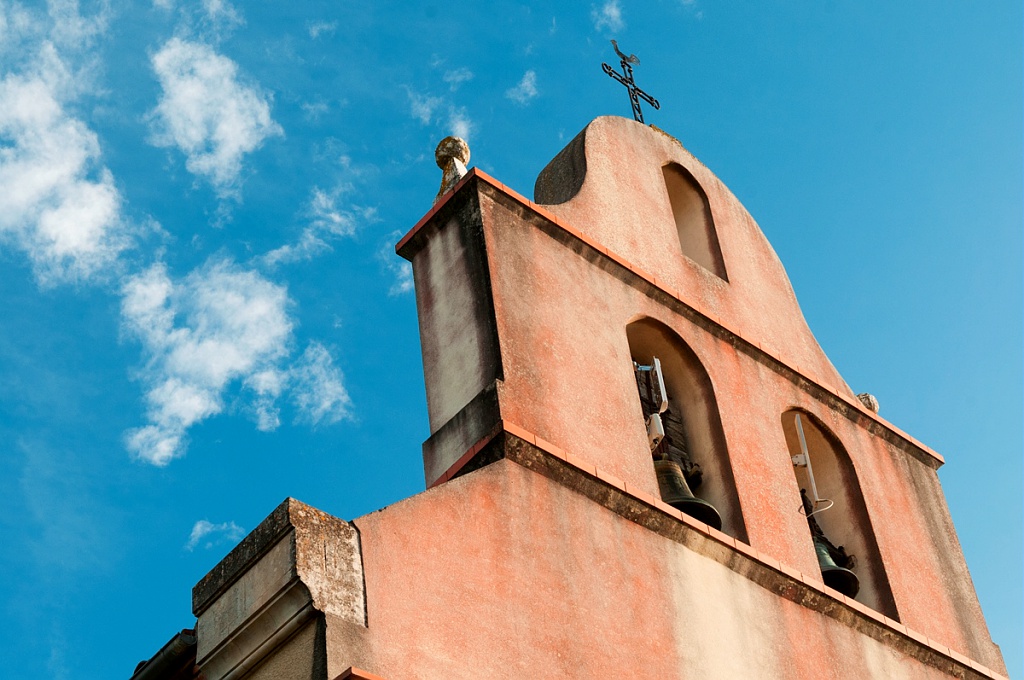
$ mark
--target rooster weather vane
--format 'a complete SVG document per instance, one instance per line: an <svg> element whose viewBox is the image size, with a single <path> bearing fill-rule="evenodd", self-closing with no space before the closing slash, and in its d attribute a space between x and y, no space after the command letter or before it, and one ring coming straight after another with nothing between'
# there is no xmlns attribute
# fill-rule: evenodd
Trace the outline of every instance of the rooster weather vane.
<svg viewBox="0 0 1024 680"><path fill-rule="evenodd" d="M657 100L636 86L633 75L632 65L640 65L640 60L635 54L627 55L620 51L615 40L610 40L619 58L623 70L621 74L606 63L602 63L602 68L606 74L612 77L627 88L632 108L634 118L637 122L644 123L643 115L640 106L640 98L651 105L656 110L660 110L660 105Z"/></svg>

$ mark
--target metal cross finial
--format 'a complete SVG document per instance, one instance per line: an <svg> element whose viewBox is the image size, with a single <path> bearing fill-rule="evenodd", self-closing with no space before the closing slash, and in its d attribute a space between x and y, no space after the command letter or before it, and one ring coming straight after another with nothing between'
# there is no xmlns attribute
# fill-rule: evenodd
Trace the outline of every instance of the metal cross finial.
<svg viewBox="0 0 1024 680"><path fill-rule="evenodd" d="M661 108L658 101L636 86L633 76L632 65L639 65L640 61L634 53L628 56L620 51L615 40L611 40L612 45L620 59L620 63L623 69L622 75L606 63L602 63L602 67L605 73L613 78L626 87L630 98L634 118L637 122L644 123L643 115L640 106L640 98L647 102L657 110Z"/></svg>

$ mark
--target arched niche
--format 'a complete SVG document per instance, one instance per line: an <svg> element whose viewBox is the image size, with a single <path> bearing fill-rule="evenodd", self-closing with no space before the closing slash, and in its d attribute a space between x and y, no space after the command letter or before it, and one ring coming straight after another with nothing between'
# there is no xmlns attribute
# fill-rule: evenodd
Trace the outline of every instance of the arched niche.
<svg viewBox="0 0 1024 680"><path fill-rule="evenodd" d="M631 358L639 364L651 364L654 357L660 359L669 403L669 410L678 415L684 424L690 456L703 470L703 482L693 493L716 507L723 521L723 531L745 542L748 540L743 522L722 426L711 380L696 355L675 332L661 322L645 317L630 323L626 328ZM624 370L631 370L632 366L623 366ZM641 419L638 426L644 427Z"/></svg>
<svg viewBox="0 0 1024 680"><path fill-rule="evenodd" d="M802 454L795 416L799 413L818 495L835 503L829 509L818 512L813 516L828 539L837 546L844 546L847 553L855 555L856 563L852 569L860 580L860 590L854 599L898 621L898 614L853 466L848 454L836 436L816 417L801 409L792 409L782 414L782 424L790 457ZM806 466L793 464L793 468L799 488L811 493L810 481ZM800 508L801 499L793 499L794 512Z"/></svg>
<svg viewBox="0 0 1024 680"><path fill-rule="evenodd" d="M665 184L675 223L681 250L684 255L723 280L728 279L707 195L694 178L690 172L677 163L670 163L662 167Z"/></svg>

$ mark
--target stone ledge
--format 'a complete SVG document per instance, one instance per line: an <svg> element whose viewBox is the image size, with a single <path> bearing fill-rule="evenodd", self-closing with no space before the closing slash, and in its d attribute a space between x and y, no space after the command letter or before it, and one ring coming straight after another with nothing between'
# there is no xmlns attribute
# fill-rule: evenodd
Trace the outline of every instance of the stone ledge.
<svg viewBox="0 0 1024 680"><path fill-rule="evenodd" d="M193 603L197 618L197 663L207 680L228 680L241 677L257 665L319 613L328 614L346 622L366 626L366 608L361 549L358 531L354 525L290 498L280 505L194 588Z"/></svg>
<svg viewBox="0 0 1024 680"><path fill-rule="evenodd" d="M636 493L605 472L512 423L502 420L491 433L473 445L440 479L451 480L504 458L523 466L587 497L626 519L685 546L728 567L775 594L837 620L878 641L955 677L983 677L995 680L1008 680L1005 676L827 587L817 579L809 577L748 545L693 519L658 500Z"/></svg>
<svg viewBox="0 0 1024 680"><path fill-rule="evenodd" d="M289 507L291 503L299 503L295 499L287 498L265 519L237 545L194 586L192 592L192 610L194 615L198 617L209 607L212 602L238 579L240 575L272 548L284 534L292 528L289 516Z"/></svg>
<svg viewBox="0 0 1024 680"><path fill-rule="evenodd" d="M292 538L292 557L301 577L308 578L333 566L334 575L343 576L337 564L328 564L328 557L345 561L358 572L359 593L362 599L362 573L358 531L354 525L292 498L287 498L193 587L193 615L199 617L240 578L268 553L290 531L294 531ZM361 623L365 623L365 602L325 602L330 608L339 608L348 612L333 612L345 618L359 618ZM327 543L343 549L337 554L329 555L325 552ZM315 591L317 583L309 583L309 587Z"/></svg>

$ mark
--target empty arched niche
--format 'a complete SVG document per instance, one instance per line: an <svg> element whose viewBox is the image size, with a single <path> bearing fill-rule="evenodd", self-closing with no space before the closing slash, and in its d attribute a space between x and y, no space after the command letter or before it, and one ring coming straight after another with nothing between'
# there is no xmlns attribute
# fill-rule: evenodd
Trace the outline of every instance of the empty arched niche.
<svg viewBox="0 0 1024 680"><path fill-rule="evenodd" d="M782 424L794 471L803 499L793 499L794 512L812 513L808 520L809 534L819 556L819 566L833 575L842 578L842 573L834 570L827 560L831 559L840 570L851 569L859 583L859 590L853 598L863 604L894 619L898 619L895 604L856 476L848 454L839 441L820 420L805 411L794 409L782 414ZM816 536L824 534L825 542L831 546L826 550ZM810 465L803 458L805 446ZM845 556L853 556L853 562L846 563ZM802 429L804 444L800 443Z"/></svg>
<svg viewBox="0 0 1024 680"><path fill-rule="evenodd" d="M689 172L676 162L663 166L663 174L682 253L687 257L724 280L728 280L724 263L707 195Z"/></svg>
<svg viewBox="0 0 1024 680"><path fill-rule="evenodd" d="M669 453L678 461L681 450L698 466L699 482L692 490L693 495L714 506L721 518L723 531L743 541L747 541L723 430L711 380L694 352L668 326L649 318L643 318L627 325L628 343L634 366L623 366L627 370L633 370L637 378L638 395L645 420L638 422L638 427L646 427L650 414L657 409L643 393L644 367L653 366L655 357L659 360L667 398L667 410L662 416L666 437L671 442L672 450L665 443L652 448L652 475L656 457Z"/></svg>

